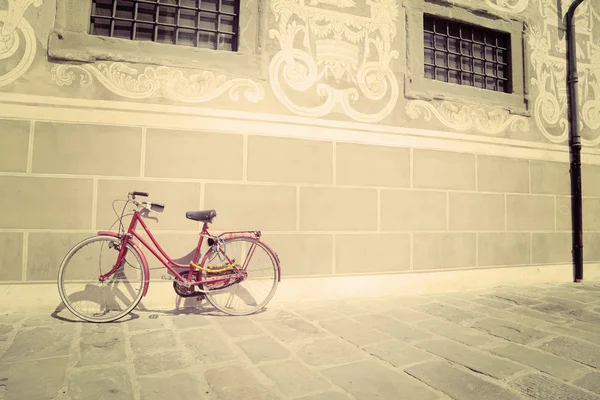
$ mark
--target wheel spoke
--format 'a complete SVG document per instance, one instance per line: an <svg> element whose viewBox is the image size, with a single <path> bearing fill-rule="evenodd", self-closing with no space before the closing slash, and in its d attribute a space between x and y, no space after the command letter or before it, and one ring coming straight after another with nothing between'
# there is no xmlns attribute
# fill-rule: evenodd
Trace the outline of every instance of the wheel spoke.
<svg viewBox="0 0 600 400"><path fill-rule="evenodd" d="M116 263L120 251L115 248L119 243L118 238L106 237L93 237L85 240L76 246L68 253L60 267L58 279L59 292L65 306L79 318L92 322L109 322L121 318L130 312L141 300L143 287L146 277L141 258L135 249L129 246L125 250L125 262L109 277L103 282L99 282L99 276L112 270Z"/></svg>
<svg viewBox="0 0 600 400"><path fill-rule="evenodd" d="M216 286L207 296L208 301L217 309L230 315L248 315L260 310L270 301L276 290L278 282L278 271L275 258L269 250L256 239L247 237L229 239L225 241L227 256L240 260L241 269L247 274L245 279L221 290ZM203 279L210 277L211 273L203 273Z"/></svg>

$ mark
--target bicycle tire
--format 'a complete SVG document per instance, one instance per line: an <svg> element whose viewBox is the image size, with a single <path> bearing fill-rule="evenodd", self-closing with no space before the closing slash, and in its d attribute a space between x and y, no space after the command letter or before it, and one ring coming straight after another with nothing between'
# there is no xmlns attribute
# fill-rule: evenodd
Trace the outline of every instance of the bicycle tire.
<svg viewBox="0 0 600 400"><path fill-rule="evenodd" d="M134 247L128 244L125 256L132 254L135 258L139 269L133 269L139 271L141 275L138 292L128 305L124 309L109 317L98 317L94 315L88 314L77 309L65 289L65 273L69 268L70 263L77 254L88 245L98 242L104 242L110 249L110 244L120 244L119 238L108 236L95 236L83 240L71 248L62 261L58 273L57 281L59 294L65 307L76 316L88 322L101 323L112 322L124 317L132 311L139 303L143 295L143 287L148 278L143 265L142 257ZM118 274L123 273L126 265L132 266L125 258L125 263L107 279L111 280L118 279ZM110 293L116 302L118 296L114 293ZM113 266L116 260L116 256L109 266ZM101 274L96 272L94 276L99 277ZM85 284L86 288L83 292L90 292ZM107 283L96 281L101 285ZM80 273L80 270L75 269L76 273ZM118 255L118 251L115 251L114 255ZM76 300L82 297L81 293ZM108 269L101 272L107 273Z"/></svg>
<svg viewBox="0 0 600 400"><path fill-rule="evenodd" d="M206 285L204 287L206 298L210 304L218 310L226 314L234 316L241 316L254 314L264 308L271 300L275 294L278 287L279 279L279 270L276 257L271 250L257 239L252 237L237 237L224 240L226 252L229 255L233 243L240 242L247 242L256 244L259 248L263 250L268 257L272 271L273 282L266 297L259 303L255 306L243 311L238 311L224 306L217 300L217 296L223 294L224 290L207 290ZM204 271L202 273L203 280L211 277L211 274ZM242 281L234 284L228 287L238 287L247 280ZM214 252L211 250L206 259L208 260Z"/></svg>

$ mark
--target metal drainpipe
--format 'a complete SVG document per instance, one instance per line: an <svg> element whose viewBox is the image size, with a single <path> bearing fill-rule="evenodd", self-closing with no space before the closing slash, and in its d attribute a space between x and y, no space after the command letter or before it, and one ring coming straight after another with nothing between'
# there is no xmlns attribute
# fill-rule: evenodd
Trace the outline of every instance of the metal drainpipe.
<svg viewBox="0 0 600 400"><path fill-rule="evenodd" d="M582 282L583 276L582 200L581 179L581 138L579 130L578 99L578 82L576 48L576 40L574 20L575 9L585 0L575 0L570 6L566 14L567 36L567 61L568 107L571 158L570 163L571 191L572 227L572 253L574 268L574 282Z"/></svg>

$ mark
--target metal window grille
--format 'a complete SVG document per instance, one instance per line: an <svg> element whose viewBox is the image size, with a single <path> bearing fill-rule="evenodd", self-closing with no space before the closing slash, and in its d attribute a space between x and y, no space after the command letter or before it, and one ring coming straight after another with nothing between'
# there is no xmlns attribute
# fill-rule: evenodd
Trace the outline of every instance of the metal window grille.
<svg viewBox="0 0 600 400"><path fill-rule="evenodd" d="M90 34L134 40L155 42L221 50L237 51L238 47L239 6L240 0L92 0Z"/></svg>
<svg viewBox="0 0 600 400"><path fill-rule="evenodd" d="M510 48L510 38L508 34L463 23L444 19L432 15L424 14L424 73L426 78L455 84L464 85L506 93L511 91L509 56Z"/></svg>

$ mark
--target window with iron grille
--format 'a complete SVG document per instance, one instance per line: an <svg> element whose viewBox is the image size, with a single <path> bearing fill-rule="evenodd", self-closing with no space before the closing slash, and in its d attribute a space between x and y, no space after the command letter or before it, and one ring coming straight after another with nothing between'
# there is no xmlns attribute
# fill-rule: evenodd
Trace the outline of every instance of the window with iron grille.
<svg viewBox="0 0 600 400"><path fill-rule="evenodd" d="M511 74L509 62L510 42L510 35L505 33L443 18L428 14L423 14L424 42L424 73L426 78L456 84L470 86L500 92L511 93Z"/></svg>
<svg viewBox="0 0 600 400"><path fill-rule="evenodd" d="M95 35L142 41L149 41L177 45L181 45L218 50L238 51L239 4L241 0L92 0L90 34Z"/></svg>

